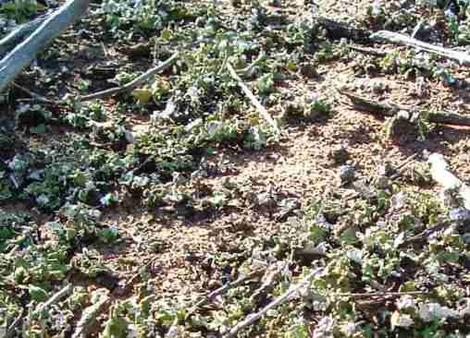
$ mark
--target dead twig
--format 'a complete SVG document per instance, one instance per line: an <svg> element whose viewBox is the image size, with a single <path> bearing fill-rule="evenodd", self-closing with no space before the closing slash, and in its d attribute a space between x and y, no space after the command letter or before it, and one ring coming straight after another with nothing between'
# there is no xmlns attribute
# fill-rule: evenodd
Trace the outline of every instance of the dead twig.
<svg viewBox="0 0 470 338"><path fill-rule="evenodd" d="M339 93L349 98L353 107L359 110L367 112L383 117L393 117L400 111L409 111L413 110L412 108L391 103L384 103L375 101L358 95L347 90L339 89ZM455 113L445 112L426 112L426 118L429 122L441 124L464 126L470 126L470 117Z"/></svg>
<svg viewBox="0 0 470 338"><path fill-rule="evenodd" d="M31 96L35 101L43 103L51 104L55 104L56 102L47 98L28 89L20 85L15 82L12 82L12 86L18 89Z"/></svg>
<svg viewBox="0 0 470 338"><path fill-rule="evenodd" d="M271 116L267 110L259 101L256 97L246 85L229 62L228 61L226 65L232 78L237 81L238 85L249 99L252 104L257 110L263 119L272 127L274 132L278 135L280 132L277 123Z"/></svg>
<svg viewBox="0 0 470 338"><path fill-rule="evenodd" d="M68 284L56 293L50 298L45 302L39 305L37 309L33 311L33 316L39 315L41 312L45 310L50 306L69 294L72 290L73 289L72 284Z"/></svg>
<svg viewBox="0 0 470 338"><path fill-rule="evenodd" d="M149 78L160 72L165 70L169 67L176 61L179 56L179 52L177 52L163 62L156 66L148 70L137 78L122 86L110 88L105 90L94 93L80 97L81 102L88 101L96 99L100 99L116 95L122 93L130 91L146 81Z"/></svg>
<svg viewBox="0 0 470 338"><path fill-rule="evenodd" d="M431 53L447 58L457 60L461 64L466 65L470 65L470 55L464 52L456 51L451 49L433 45L399 33L383 30L384 31L379 31L371 35L370 38L376 40L384 40L390 42L404 45L419 49Z"/></svg>
<svg viewBox="0 0 470 338"><path fill-rule="evenodd" d="M259 311L248 316L243 320L237 324L228 331L224 333L222 337L226 338L238 336L237 335L240 331L246 328L254 323L264 316L268 311L277 307L290 300L292 296L302 288L310 284L311 280L323 270L321 269L316 269L309 274L299 283L290 287L291 288L278 298L268 304Z"/></svg>

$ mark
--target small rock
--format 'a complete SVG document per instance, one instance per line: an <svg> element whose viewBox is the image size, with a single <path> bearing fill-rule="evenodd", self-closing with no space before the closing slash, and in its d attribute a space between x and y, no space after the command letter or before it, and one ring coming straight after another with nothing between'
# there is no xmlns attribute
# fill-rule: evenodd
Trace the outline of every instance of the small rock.
<svg viewBox="0 0 470 338"><path fill-rule="evenodd" d="M340 173L339 175L341 182L343 185L348 184L353 182L356 177L356 168L350 165L343 165L340 169Z"/></svg>

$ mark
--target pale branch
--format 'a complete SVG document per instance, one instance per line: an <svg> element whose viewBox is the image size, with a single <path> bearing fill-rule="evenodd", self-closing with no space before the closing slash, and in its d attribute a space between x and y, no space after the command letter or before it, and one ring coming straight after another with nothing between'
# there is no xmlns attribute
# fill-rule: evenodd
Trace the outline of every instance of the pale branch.
<svg viewBox="0 0 470 338"><path fill-rule="evenodd" d="M231 76L237 83L244 93L249 99L252 104L257 110L263 119L272 127L273 131L277 134L280 132L277 123L271 116L267 110L259 101L256 97L243 81L229 62L227 62L227 68Z"/></svg>
<svg viewBox="0 0 470 338"><path fill-rule="evenodd" d="M33 315L39 315L42 311L46 310L50 306L69 294L70 293L71 293L73 288L71 284L68 284L56 293L45 302L39 305L37 309L33 311Z"/></svg>
<svg viewBox="0 0 470 338"><path fill-rule="evenodd" d="M449 166L445 159L443 155L438 153L434 153L429 156L428 162L430 165L430 170L432 178L440 185L442 186L445 192L447 191L452 192L452 191L456 192L458 196L461 200L465 209L470 210L470 187L467 185L457 177L449 170Z"/></svg>
<svg viewBox="0 0 470 338"><path fill-rule="evenodd" d="M409 36L399 33L383 30L372 34L370 37L374 40L382 40L411 47L441 56L450 59L457 60L461 64L470 65L470 55L464 52L458 51L424 42Z"/></svg>
<svg viewBox="0 0 470 338"><path fill-rule="evenodd" d="M81 16L87 9L90 0L68 0L65 4L45 19L41 24L29 37L19 44L8 54L0 61L0 92L3 92L6 88L16 77L21 71L33 61L38 52L50 43Z"/></svg>
<svg viewBox="0 0 470 338"><path fill-rule="evenodd" d="M248 327L256 322L264 316L268 311L277 307L283 304L291 299L294 294L304 287L308 286L313 278L319 274L323 269L316 269L309 274L299 283L290 287L285 293L268 304L257 312L249 315L243 320L237 324L228 331L224 333L222 337L225 338L233 337L237 336L240 331Z"/></svg>
<svg viewBox="0 0 470 338"><path fill-rule="evenodd" d="M94 93L80 97L80 101L88 101L96 99L100 99L112 96L126 92L130 91L143 83L148 79L153 76L160 72L165 70L169 67L176 61L179 56L179 52L177 52L163 62L156 66L148 70L137 78L122 86L115 87L104 90Z"/></svg>
<svg viewBox="0 0 470 338"><path fill-rule="evenodd" d="M349 98L355 108L359 110L368 112L383 117L393 117L400 111L409 111L413 108L390 103L378 102L358 95L346 90L339 90L339 93ZM470 116L465 116L460 114L447 112L426 112L426 118L429 122L441 124L464 126L470 126Z"/></svg>
<svg viewBox="0 0 470 338"><path fill-rule="evenodd" d="M22 40L26 36L30 34L35 30L45 21L49 14L45 14L34 19L17 27L9 33L3 37L0 41L0 56L4 55Z"/></svg>
<svg viewBox="0 0 470 338"><path fill-rule="evenodd" d="M99 289L94 292L93 297L95 297L95 302L83 310L82 315L76 326L75 330L72 335L72 338L84 338L89 336L88 334L90 329L96 321L97 316L109 305L110 299L105 289Z"/></svg>

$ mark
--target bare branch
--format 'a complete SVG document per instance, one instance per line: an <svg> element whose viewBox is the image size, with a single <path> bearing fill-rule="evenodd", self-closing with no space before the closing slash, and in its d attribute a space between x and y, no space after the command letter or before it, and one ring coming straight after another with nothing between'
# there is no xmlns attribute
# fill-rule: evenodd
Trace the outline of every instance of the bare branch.
<svg viewBox="0 0 470 338"><path fill-rule="evenodd" d="M460 63L466 65L470 65L470 55L466 53L458 51L443 47L433 45L399 33L383 30L384 31L379 31L371 35L371 39L388 41L393 43L400 44L412 47L447 58L456 60Z"/></svg>
<svg viewBox="0 0 470 338"><path fill-rule="evenodd" d="M44 310L45 310L50 306L69 294L72 290L73 288L71 284L68 284L56 293L50 298L45 302L39 305L37 309L33 312L34 316L39 314Z"/></svg>
<svg viewBox="0 0 470 338"><path fill-rule="evenodd" d="M5 54L12 48L19 43L21 39L30 34L35 30L45 21L49 14L47 14L38 17L31 21L21 25L17 27L12 31L3 37L0 41L0 56Z"/></svg>

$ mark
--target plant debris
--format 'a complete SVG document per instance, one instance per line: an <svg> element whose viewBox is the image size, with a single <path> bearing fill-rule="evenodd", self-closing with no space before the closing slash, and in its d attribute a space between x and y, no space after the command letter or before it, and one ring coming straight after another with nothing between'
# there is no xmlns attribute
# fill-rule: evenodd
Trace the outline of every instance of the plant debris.
<svg viewBox="0 0 470 338"><path fill-rule="evenodd" d="M345 1L247 1L105 0L90 5L87 14L40 52L0 96L0 331L7 336L90 337L467 337L470 333L470 229L466 182L470 179L468 127L469 113L468 68L460 62L470 39L470 7L467 1L361 1L345 5ZM0 1L0 53L1 57L50 17L64 3L27 1ZM427 49L423 50L370 38L397 36Z"/></svg>

